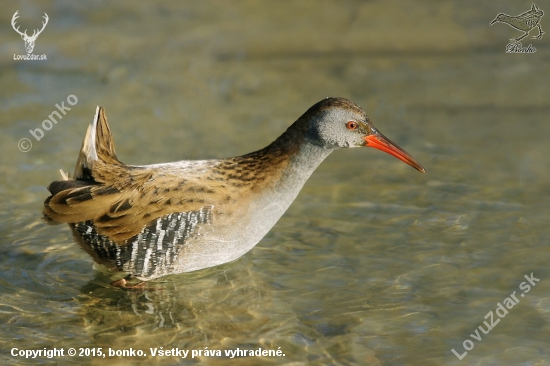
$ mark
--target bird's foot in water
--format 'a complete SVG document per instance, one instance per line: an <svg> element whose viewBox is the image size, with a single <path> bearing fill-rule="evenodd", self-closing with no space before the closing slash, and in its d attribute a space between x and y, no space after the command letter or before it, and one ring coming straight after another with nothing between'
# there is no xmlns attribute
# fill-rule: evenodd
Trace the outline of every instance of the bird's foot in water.
<svg viewBox="0 0 550 366"><path fill-rule="evenodd" d="M126 289L143 289L146 282L142 281L141 281L137 283L131 283L129 282L136 278L130 274L130 275L127 276L121 279L114 281L110 283L111 286L118 287Z"/></svg>

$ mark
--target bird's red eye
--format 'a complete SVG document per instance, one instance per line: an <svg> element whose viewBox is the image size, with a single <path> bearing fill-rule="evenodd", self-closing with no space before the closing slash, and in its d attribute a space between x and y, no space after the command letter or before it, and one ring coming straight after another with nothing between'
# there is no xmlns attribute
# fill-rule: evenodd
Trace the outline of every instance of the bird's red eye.
<svg viewBox="0 0 550 366"><path fill-rule="evenodd" d="M355 130L358 126L357 122L353 121L349 121L348 123L347 121L346 127L351 130Z"/></svg>

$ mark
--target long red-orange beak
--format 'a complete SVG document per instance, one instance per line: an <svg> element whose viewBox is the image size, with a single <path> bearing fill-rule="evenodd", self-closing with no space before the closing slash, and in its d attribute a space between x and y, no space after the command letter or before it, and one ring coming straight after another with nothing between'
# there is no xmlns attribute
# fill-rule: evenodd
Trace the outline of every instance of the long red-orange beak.
<svg viewBox="0 0 550 366"><path fill-rule="evenodd" d="M371 128L372 133L364 138L366 142L366 146L374 148L385 152L397 158L406 163L420 172L425 173L425 170L422 165L418 162L409 154L378 131L373 128Z"/></svg>

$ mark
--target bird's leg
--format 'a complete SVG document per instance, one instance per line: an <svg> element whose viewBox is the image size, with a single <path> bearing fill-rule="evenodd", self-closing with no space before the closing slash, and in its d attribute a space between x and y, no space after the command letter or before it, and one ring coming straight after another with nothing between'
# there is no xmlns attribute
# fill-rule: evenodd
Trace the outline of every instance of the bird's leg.
<svg viewBox="0 0 550 366"><path fill-rule="evenodd" d="M144 281L140 281L139 283L133 284L129 284L129 281L133 279L134 277L130 274L125 277L121 279L114 281L110 283L111 286L118 287L126 289L141 289L143 288L145 283Z"/></svg>
<svg viewBox="0 0 550 366"><path fill-rule="evenodd" d="M537 25L539 32L539 34L535 36L530 37L533 39L541 39L543 34L546 32L543 32L540 26L540 24Z"/></svg>
<svg viewBox="0 0 550 366"><path fill-rule="evenodd" d="M524 38L530 33L526 32L525 33L524 35L520 37L515 39L511 39L511 41L515 41L518 42L522 40Z"/></svg>

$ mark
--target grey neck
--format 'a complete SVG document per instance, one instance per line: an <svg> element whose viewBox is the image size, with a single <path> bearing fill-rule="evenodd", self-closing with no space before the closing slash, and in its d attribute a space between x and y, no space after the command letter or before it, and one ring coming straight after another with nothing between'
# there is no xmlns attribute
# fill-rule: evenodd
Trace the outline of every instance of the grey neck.
<svg viewBox="0 0 550 366"><path fill-rule="evenodd" d="M304 184L318 166L333 150L313 144L308 142L302 141L298 149L290 156L288 162L283 169L279 179L262 192L249 209L254 213L243 229L247 232L247 243L242 243L243 247L250 248L256 244L276 223L292 203L300 191Z"/></svg>
<svg viewBox="0 0 550 366"><path fill-rule="evenodd" d="M289 162L284 169L280 178L269 190L267 194L268 198L280 203L282 211L279 215L282 215L294 200L310 176L325 159L334 149L318 145L304 139L296 152L289 157Z"/></svg>
<svg viewBox="0 0 550 366"><path fill-rule="evenodd" d="M288 165L284 168L282 176L279 182L272 187L279 193L287 196L290 200L289 205L298 194L301 189L307 180L321 163L334 149L312 143L305 138L298 150L290 157Z"/></svg>

